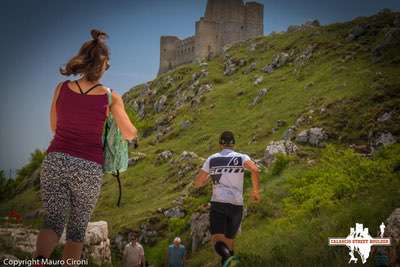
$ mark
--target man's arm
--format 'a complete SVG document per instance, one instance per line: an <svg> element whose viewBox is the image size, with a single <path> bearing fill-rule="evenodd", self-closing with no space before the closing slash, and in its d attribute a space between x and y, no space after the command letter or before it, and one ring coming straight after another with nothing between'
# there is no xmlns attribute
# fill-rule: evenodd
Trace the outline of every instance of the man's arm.
<svg viewBox="0 0 400 267"><path fill-rule="evenodd" d="M207 172L202 169L201 169L195 179L194 183L194 187L198 188L204 186L208 182L208 178L209 176Z"/></svg>
<svg viewBox="0 0 400 267"><path fill-rule="evenodd" d="M259 179L260 174L259 170L257 166L254 162L250 160L246 160L244 163L244 168L250 171L251 172L252 184L252 188L251 197L255 202L259 202L261 200L260 191L259 193L260 188Z"/></svg>

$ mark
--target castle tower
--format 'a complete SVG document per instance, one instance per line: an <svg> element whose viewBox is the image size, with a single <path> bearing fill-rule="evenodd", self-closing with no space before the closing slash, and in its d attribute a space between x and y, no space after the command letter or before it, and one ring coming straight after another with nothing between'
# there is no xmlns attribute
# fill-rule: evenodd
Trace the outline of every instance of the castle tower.
<svg viewBox="0 0 400 267"><path fill-rule="evenodd" d="M216 55L220 53L225 45L249 39L263 34L263 5L255 2L248 2L244 3L243 0L208 0L204 17L202 17L195 23L195 35L182 40L174 36L162 36L160 43L160 62L159 75L182 64L188 63L196 59L208 58Z"/></svg>

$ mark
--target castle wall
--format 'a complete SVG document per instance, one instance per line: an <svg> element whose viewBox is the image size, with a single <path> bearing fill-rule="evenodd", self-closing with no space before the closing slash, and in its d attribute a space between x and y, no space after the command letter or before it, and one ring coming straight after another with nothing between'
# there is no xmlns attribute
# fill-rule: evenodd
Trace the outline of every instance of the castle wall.
<svg viewBox="0 0 400 267"><path fill-rule="evenodd" d="M176 53L177 48L178 44L181 41L175 36L161 36L160 41L160 61L159 74L160 74L169 70L175 67Z"/></svg>
<svg viewBox="0 0 400 267"><path fill-rule="evenodd" d="M243 0L208 0L205 12L205 16L201 18L196 23L195 35L182 40L175 36L162 36L160 43L160 65L159 74L174 68L179 65L192 62L195 58L205 58L219 54L225 45L249 39L263 34L263 5L255 2L250 2L244 3Z"/></svg>
<svg viewBox="0 0 400 267"><path fill-rule="evenodd" d="M255 2L247 2L245 6L245 23L244 36L244 40L258 36L262 35L264 34L264 30L263 25L264 25L263 18L263 5Z"/></svg>
<svg viewBox="0 0 400 267"><path fill-rule="evenodd" d="M218 51L218 40L217 23L214 21L210 21L203 18L196 22L195 48L195 57L198 58L207 58L205 57L216 55Z"/></svg>
<svg viewBox="0 0 400 267"><path fill-rule="evenodd" d="M178 43L178 45L176 51L176 57L175 64L178 65L189 63L195 58L195 37L193 36L182 40Z"/></svg>

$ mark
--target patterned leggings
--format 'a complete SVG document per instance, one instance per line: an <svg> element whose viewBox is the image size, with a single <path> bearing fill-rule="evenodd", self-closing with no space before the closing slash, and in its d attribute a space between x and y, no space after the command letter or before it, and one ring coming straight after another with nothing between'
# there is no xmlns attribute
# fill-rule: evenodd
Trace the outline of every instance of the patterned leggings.
<svg viewBox="0 0 400 267"><path fill-rule="evenodd" d="M46 214L45 220L42 228L54 230L59 237L61 237L67 217L67 212L69 211L68 221L66 231L66 240L80 242L84 241L86 229L100 192L103 173L102 166L97 162L72 156L66 153L52 151L47 154L42 163L42 167L40 175L41 195Z"/></svg>

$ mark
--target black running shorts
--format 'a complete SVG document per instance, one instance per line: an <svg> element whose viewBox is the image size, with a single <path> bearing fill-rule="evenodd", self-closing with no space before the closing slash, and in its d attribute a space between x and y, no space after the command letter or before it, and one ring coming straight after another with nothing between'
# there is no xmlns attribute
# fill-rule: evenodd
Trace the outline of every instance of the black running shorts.
<svg viewBox="0 0 400 267"><path fill-rule="evenodd" d="M240 226L242 218L243 206L235 205L229 203L215 202L211 202L210 217L210 231L212 235L217 234L223 234L230 239L234 239L235 236Z"/></svg>

